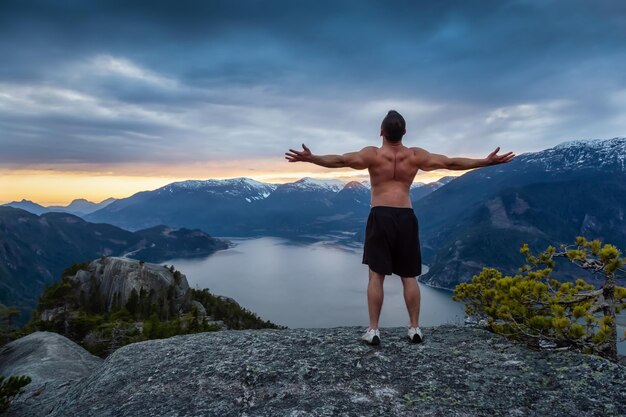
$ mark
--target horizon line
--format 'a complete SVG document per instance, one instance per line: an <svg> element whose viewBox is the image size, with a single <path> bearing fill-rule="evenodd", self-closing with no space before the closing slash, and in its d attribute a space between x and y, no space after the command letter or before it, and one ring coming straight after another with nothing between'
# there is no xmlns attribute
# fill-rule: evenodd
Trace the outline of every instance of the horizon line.
<svg viewBox="0 0 626 417"><path fill-rule="evenodd" d="M119 200L131 197L137 193L154 191L172 184L179 183L183 183L189 181L223 181L239 179L247 179L265 184L279 185L295 183L307 178L320 181L339 181L345 185L351 182L357 182L361 183L370 181L367 179L360 180L352 179L315 177L313 176L305 176L293 181L276 182L265 180L259 180L252 177L239 176L233 177L209 178L199 179L191 178L183 180L172 181L159 187L148 189L139 190L129 195L122 197L115 197L111 196L103 198L99 201L93 201L84 197L77 197L64 203L55 202L41 203L33 199L24 197L8 201L0 201L0 206L8 205L12 203L29 202L39 205L45 208L56 206L65 207L74 201L79 200L85 200L91 203L99 204L108 199L112 198ZM446 174L428 181L413 181L412 184L428 184L436 182L445 177L452 176L459 176L463 174L453 175Z"/></svg>

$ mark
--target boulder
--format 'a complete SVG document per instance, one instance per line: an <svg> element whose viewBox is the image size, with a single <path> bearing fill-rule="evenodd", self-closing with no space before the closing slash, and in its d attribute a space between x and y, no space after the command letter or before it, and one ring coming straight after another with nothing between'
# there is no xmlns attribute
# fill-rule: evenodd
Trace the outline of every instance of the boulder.
<svg viewBox="0 0 626 417"><path fill-rule="evenodd" d="M9 408L7 416L24 416L33 417L46 416L54 404L73 386L100 366L102 359L91 354L80 346L64 336L51 332L38 331L11 342L0 348L0 375L7 377L15 375L27 375L31 377L31 382L22 389L22 393L14 399Z"/></svg>
<svg viewBox="0 0 626 417"><path fill-rule="evenodd" d="M221 300L226 302L231 303L235 305L240 307L240 305L232 298L227 296L221 295L216 296Z"/></svg>
<svg viewBox="0 0 626 417"><path fill-rule="evenodd" d="M192 307L194 306L197 308L198 312L198 316L203 319L207 316L206 310L204 306L199 301L193 300L191 302Z"/></svg>

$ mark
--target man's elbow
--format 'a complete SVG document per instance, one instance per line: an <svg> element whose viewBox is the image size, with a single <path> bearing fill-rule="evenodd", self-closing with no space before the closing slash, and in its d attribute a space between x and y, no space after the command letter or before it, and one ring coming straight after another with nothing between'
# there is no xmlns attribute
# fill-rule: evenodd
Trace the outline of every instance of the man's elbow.
<svg viewBox="0 0 626 417"><path fill-rule="evenodd" d="M439 169L452 169L454 168L450 168L450 165L444 164L436 164L432 163L434 164L423 165L421 168L421 170L426 171L433 171Z"/></svg>
<svg viewBox="0 0 626 417"><path fill-rule="evenodd" d="M332 168L341 168L348 167L349 165L349 161L345 159L347 158L341 157L336 161L334 162Z"/></svg>

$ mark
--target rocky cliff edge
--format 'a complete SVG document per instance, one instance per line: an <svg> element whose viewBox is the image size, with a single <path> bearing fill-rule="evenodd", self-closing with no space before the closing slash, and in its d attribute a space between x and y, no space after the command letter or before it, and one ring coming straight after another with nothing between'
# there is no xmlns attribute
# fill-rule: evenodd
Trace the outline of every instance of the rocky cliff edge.
<svg viewBox="0 0 626 417"><path fill-rule="evenodd" d="M565 351L532 351L481 328L446 325L424 329L425 342L416 345L408 342L405 328L381 328L382 343L380 347L365 346L359 340L363 327L343 327L320 329L257 330L225 331L185 335L130 344L119 349L102 362L83 367L84 378L71 381L64 375L57 384L47 383L51 390L60 385L66 390L40 406L37 413L28 414L54 417L123 416L393 416L615 416L626 415L626 367L601 358ZM38 332L7 344L0 351L0 374L21 369L26 373L34 372L45 363L42 359L21 353L18 347L22 339L45 343L50 333ZM9 410L9 416L17 416L25 404L37 402L31 391L18 398ZM59 362L57 367L72 365Z"/></svg>

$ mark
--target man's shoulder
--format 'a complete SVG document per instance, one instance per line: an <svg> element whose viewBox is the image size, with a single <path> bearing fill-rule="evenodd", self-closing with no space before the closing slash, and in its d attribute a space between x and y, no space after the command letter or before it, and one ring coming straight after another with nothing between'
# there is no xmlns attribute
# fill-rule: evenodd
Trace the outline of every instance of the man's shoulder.
<svg viewBox="0 0 626 417"><path fill-rule="evenodd" d="M370 156L375 156L377 153L381 149L375 146L367 146L358 151L362 154L364 154Z"/></svg>
<svg viewBox="0 0 626 417"><path fill-rule="evenodd" d="M410 147L412 148L409 148L414 158L415 157L420 160L428 159L430 155L430 151L429 153L426 149L419 147Z"/></svg>
<svg viewBox="0 0 626 417"><path fill-rule="evenodd" d="M420 147L411 147L407 149L409 149L415 153L418 154L428 154L428 151Z"/></svg>
<svg viewBox="0 0 626 417"><path fill-rule="evenodd" d="M363 148L360 150L364 152L378 151L380 148L376 146L367 146Z"/></svg>

